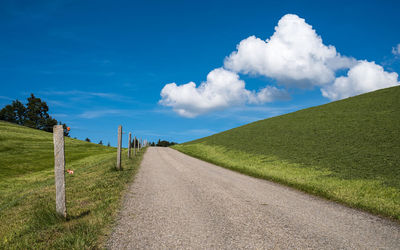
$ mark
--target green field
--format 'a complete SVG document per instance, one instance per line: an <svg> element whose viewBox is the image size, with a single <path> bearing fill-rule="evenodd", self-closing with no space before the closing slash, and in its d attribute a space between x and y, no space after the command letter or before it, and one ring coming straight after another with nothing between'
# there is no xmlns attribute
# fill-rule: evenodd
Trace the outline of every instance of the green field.
<svg viewBox="0 0 400 250"><path fill-rule="evenodd" d="M68 217L66 221L56 215L55 210L54 164L52 134L0 121L0 249L28 249L57 248L70 249L99 248L103 247L111 228L112 223L120 204L121 195L127 184L131 180L139 166L144 150L134 159L127 159L125 149L123 153L122 163L123 171L116 171L116 148L104 146L69 138L65 140L66 168L74 169L74 175L66 175L66 192Z"/></svg>
<svg viewBox="0 0 400 250"><path fill-rule="evenodd" d="M172 147L180 151L201 159L256 177L275 181L317 195L377 214L400 220L400 86L376 91L347 99L255 122L214 135Z"/></svg>

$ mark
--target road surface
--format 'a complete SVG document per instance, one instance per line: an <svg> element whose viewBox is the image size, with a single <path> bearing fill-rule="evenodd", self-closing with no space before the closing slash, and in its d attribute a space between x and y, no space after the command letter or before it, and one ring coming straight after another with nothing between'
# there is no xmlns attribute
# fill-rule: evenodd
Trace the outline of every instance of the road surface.
<svg viewBox="0 0 400 250"><path fill-rule="evenodd" d="M246 176L193 158L169 148L150 147L145 154L140 170L125 196L122 209L116 225L107 245L112 249L224 249L253 248L260 249L283 248L344 249L400 249L400 224L365 213L270 182Z"/></svg>

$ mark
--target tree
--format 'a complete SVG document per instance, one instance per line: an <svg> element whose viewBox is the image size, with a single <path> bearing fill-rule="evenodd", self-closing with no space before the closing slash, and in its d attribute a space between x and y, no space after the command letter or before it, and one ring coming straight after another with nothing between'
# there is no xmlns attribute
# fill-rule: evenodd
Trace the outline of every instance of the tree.
<svg viewBox="0 0 400 250"><path fill-rule="evenodd" d="M5 106L0 112L0 120L2 120L37 129L43 130L49 132L53 132L53 126L58 124L63 125L64 131L64 136L69 136L69 132L67 128L66 124L59 122L48 114L49 108L47 104L39 98L36 98L33 93L28 99L27 97L28 102L25 107L20 101L16 100L12 102L12 104Z"/></svg>
<svg viewBox="0 0 400 250"><path fill-rule="evenodd" d="M16 100L14 101L13 101L11 105L8 105L3 108L0 112L0 120L9 121L7 122L15 123L20 125L24 125L25 123L26 117L26 108L20 101Z"/></svg>
<svg viewBox="0 0 400 250"><path fill-rule="evenodd" d="M98 144L101 145L103 145L103 143L101 139Z"/></svg>
<svg viewBox="0 0 400 250"><path fill-rule="evenodd" d="M92 141L88 138L86 138L85 141L90 142Z"/></svg>
<svg viewBox="0 0 400 250"><path fill-rule="evenodd" d="M108 142L107 146L110 147L110 142Z"/></svg>
<svg viewBox="0 0 400 250"><path fill-rule="evenodd" d="M50 125L56 125L57 121L49 116L48 111L49 109L46 103L41 101L41 99L34 96L34 94L30 94L32 95L27 99L28 101L26 109L26 115L27 119L26 120L25 125L29 127L38 129L50 132L52 131L52 126Z"/></svg>
<svg viewBox="0 0 400 250"><path fill-rule="evenodd" d="M176 142L171 142L164 140L161 141L159 138L157 145L156 143L156 146L165 147L167 147L177 144Z"/></svg>
<svg viewBox="0 0 400 250"><path fill-rule="evenodd" d="M66 124L64 123L59 122L59 125L63 125L63 129L64 135L65 136L69 137L70 135L69 136L69 131Z"/></svg>

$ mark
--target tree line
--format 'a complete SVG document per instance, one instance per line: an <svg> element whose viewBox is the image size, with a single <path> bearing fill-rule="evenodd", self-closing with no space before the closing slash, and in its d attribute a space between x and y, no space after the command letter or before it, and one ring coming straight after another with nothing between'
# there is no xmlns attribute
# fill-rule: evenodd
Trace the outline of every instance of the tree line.
<svg viewBox="0 0 400 250"><path fill-rule="evenodd" d="M151 146L155 146L166 147L172 146L178 143L174 142L171 141L171 142L165 140L161 140L159 139L156 145L153 141L153 145Z"/></svg>
<svg viewBox="0 0 400 250"><path fill-rule="evenodd" d="M59 125L63 125L64 131L64 136L69 136L69 132L66 124L53 118L48 114L49 108L46 102L45 102L31 94L31 96L27 98L27 104L25 105L18 100L12 101L12 103L6 106L0 110L0 120L9 122L24 126L41 130L48 132L53 132L53 126L58 124Z"/></svg>

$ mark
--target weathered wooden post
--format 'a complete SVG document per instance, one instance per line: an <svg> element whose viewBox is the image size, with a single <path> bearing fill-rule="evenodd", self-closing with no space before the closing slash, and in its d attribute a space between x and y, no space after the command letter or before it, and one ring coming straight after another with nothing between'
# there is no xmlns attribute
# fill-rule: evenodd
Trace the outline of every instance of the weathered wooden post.
<svg viewBox="0 0 400 250"><path fill-rule="evenodd" d="M129 132L129 137L128 152L128 158L131 158L131 132Z"/></svg>
<svg viewBox="0 0 400 250"><path fill-rule="evenodd" d="M65 186L65 159L64 134L64 130L62 125L54 125L53 128L53 138L54 148L55 166L54 164L55 170L55 174L56 196L56 212L60 215L65 218L67 217L66 203Z"/></svg>
<svg viewBox="0 0 400 250"><path fill-rule="evenodd" d="M122 128L121 124L118 128L118 139L117 156L117 163L116 167L118 171L119 170L121 169L121 156L122 140Z"/></svg>
<svg viewBox="0 0 400 250"><path fill-rule="evenodd" d="M134 138L134 156L136 156L136 135Z"/></svg>

